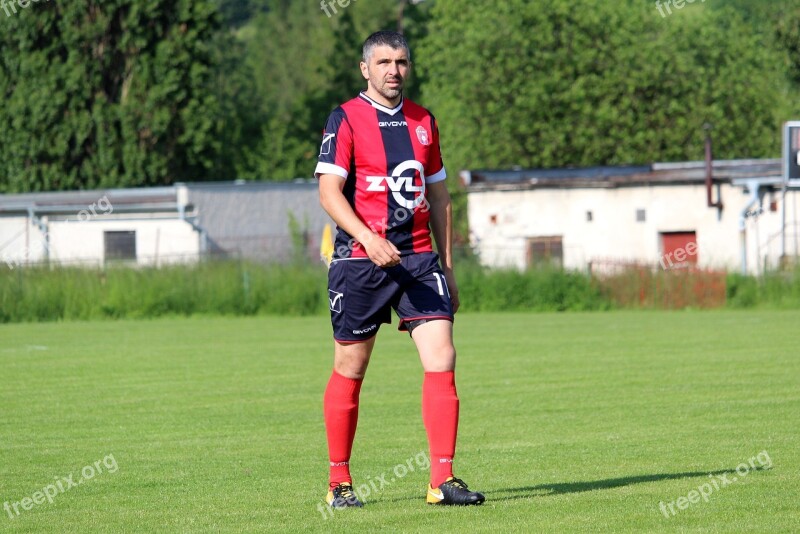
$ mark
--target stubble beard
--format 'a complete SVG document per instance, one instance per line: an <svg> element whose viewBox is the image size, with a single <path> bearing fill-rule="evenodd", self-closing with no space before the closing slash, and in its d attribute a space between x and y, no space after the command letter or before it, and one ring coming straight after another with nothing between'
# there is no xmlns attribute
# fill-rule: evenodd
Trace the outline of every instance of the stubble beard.
<svg viewBox="0 0 800 534"><path fill-rule="evenodd" d="M385 84L379 87L374 83L370 80L370 85L382 96L388 100L393 100L397 98L402 95L403 89L404 84L401 78L400 85L396 88L388 88Z"/></svg>

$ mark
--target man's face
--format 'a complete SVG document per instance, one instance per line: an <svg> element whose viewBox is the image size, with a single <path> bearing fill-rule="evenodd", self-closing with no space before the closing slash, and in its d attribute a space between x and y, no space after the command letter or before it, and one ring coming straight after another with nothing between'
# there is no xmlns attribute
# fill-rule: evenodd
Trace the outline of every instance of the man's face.
<svg viewBox="0 0 800 534"><path fill-rule="evenodd" d="M385 98L392 101L401 95L407 77L410 71L410 63L406 50L402 48L394 49L388 46L379 46L374 48L368 64L362 61L360 65L362 74L372 88Z"/></svg>

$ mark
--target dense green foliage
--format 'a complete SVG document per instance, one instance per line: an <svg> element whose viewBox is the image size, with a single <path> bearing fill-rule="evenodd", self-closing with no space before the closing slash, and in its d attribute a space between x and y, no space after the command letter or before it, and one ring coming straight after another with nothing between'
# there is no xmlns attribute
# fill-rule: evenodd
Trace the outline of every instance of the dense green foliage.
<svg viewBox="0 0 800 534"><path fill-rule="evenodd" d="M247 45L247 60L254 73L258 97L251 106L263 116L263 126L259 140L249 150L247 158L237 166L238 176L249 179L287 179L310 176L316 163L322 130L328 115L339 104L354 97L365 85L358 66L361 56L361 46L365 37L377 29L394 29L397 25L398 9L395 1L353 3L345 9L338 8L329 19L317 5L283 0L269 0L270 11L253 19L250 27L238 33ZM410 39L424 36L427 9L420 6L408 6L405 10L405 30ZM407 92L409 97L416 98L420 85L412 80Z"/></svg>
<svg viewBox="0 0 800 534"><path fill-rule="evenodd" d="M323 266L271 265L231 261L209 261L190 266L178 265L159 268L136 268L114 266L104 269L56 267L50 268L0 269L0 323L34 321L140 318L180 315L317 315L327 313L326 273ZM772 273L760 279L729 274L726 285L724 276L674 271L650 273L644 278L636 272L626 272L613 279L594 279L583 273L544 269L521 272L514 270L489 270L473 264L459 264L457 274L462 312L531 311L593 311L619 308L636 309L675 309L708 307L800 309L800 272Z"/></svg>
<svg viewBox="0 0 800 534"><path fill-rule="evenodd" d="M568 1L532 2L516 0L495 4L465 0L436 3L429 36L422 45L421 64L434 84L424 87L425 100L439 113L448 153L463 167L549 167L577 165L642 163L702 158L704 122L714 124L718 158L767 157L777 155L780 145L780 123L786 116L786 82L778 52L762 45L763 38L735 13L714 11L697 4L662 20L652 4L625 1L583 0L580 8Z"/></svg>
<svg viewBox="0 0 800 534"><path fill-rule="evenodd" d="M402 532L406 533L693 532L796 532L800 519L800 463L797 337L790 335L800 320L800 312L724 312L697 313L515 314L462 314L456 325L458 395L461 400L455 473L488 497L481 507L440 509L425 504L427 442L420 414L421 365L409 338L388 328L380 333L361 392L361 407L351 466L355 488L364 487L365 508L326 513L324 502L328 473L322 398L331 370L333 346L325 317L213 318L5 325L0 328L0 351L2 423L0 427L0 524L3 532L92 533L261 533ZM116 471L107 470L41 504L10 517L1 505L28 499L59 476L81 481L83 467L112 454ZM675 516L665 516L658 503L670 503L711 481L710 476L726 477L709 497L674 506ZM275 491L291 487L291 496L276 504Z"/></svg>
<svg viewBox="0 0 800 534"><path fill-rule="evenodd" d="M0 58L0 129L5 135L0 147L0 191L27 191L163 184L205 176L212 171L223 146L217 134L224 109L211 86L216 67L212 47L220 28L214 5L205 0L156 1L112 0L99 4L92 0L78 0L67 2L38 2L10 17L0 12L0 47L4 51Z"/></svg>
<svg viewBox="0 0 800 534"><path fill-rule="evenodd" d="M718 157L761 157L779 154L779 123L800 110L793 95L800 86L800 8L786 0L761 0L688 4L663 18L652 2L585 0L526 1L431 0L415 5L395 0L354 1L327 17L318 4L281 0L78 1L38 2L9 16L0 11L0 126L5 134L0 149L0 192L147 185L234 178L269 180L311 176L318 150L319 135L329 111L365 86L358 69L360 43L372 30L403 27L411 42L415 68L407 95L430 107L439 119L445 158L452 177L459 168L586 165L696 159L702 154L703 122L713 123Z"/></svg>

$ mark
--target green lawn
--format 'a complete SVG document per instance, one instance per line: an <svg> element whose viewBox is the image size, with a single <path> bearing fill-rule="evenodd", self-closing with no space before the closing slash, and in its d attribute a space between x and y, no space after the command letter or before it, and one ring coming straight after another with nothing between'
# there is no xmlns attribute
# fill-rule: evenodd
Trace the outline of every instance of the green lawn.
<svg viewBox="0 0 800 534"><path fill-rule="evenodd" d="M76 483L86 465L104 471L28 510L0 511L0 532L111 532L404 531L457 532L614 531L796 531L800 526L800 349L800 312L726 312L517 314L459 315L456 327L462 419L455 473L488 496L484 506L460 509L427 507L423 501L427 472L416 466L427 446L420 415L421 370L408 337L384 326L362 393L361 416L352 465L356 483L376 482L365 509L338 512L326 520L319 509L327 485L327 458L321 407L331 360L330 329L326 318L210 318L2 325L0 333L0 505L17 502L72 475ZM678 499L715 480L719 487L704 500L678 508ZM658 503L674 503L675 516L665 517Z"/></svg>

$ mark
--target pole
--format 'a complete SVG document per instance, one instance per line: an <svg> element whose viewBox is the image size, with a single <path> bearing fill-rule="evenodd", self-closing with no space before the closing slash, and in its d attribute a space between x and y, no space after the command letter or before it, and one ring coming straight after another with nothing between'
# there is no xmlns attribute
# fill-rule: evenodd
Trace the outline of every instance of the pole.
<svg viewBox="0 0 800 534"><path fill-rule="evenodd" d="M742 221L740 229L741 256L741 274L745 277L747 274L747 255L746 232L746 228L745 223L746 222Z"/></svg>
<svg viewBox="0 0 800 534"><path fill-rule="evenodd" d="M781 250L779 264L782 267L786 264L786 207L787 185L785 181L784 182L782 190L781 211Z"/></svg>

